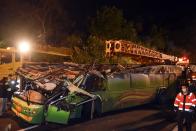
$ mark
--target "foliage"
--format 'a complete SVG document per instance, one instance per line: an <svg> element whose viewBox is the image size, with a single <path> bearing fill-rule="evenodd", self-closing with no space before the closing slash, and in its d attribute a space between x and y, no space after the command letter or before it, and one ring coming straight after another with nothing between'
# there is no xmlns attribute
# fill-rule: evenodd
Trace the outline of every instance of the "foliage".
<svg viewBox="0 0 196 131"><path fill-rule="evenodd" d="M81 47L82 45L82 39L79 35L75 34L70 34L72 35L68 35L63 38L63 45L67 47L76 47L74 46Z"/></svg>
<svg viewBox="0 0 196 131"><path fill-rule="evenodd" d="M87 45L86 50L91 58L91 61L94 61L96 59L97 62L103 62L105 61L104 57L105 59L105 45L104 41L95 36L89 36L89 38L87 40Z"/></svg>
<svg viewBox="0 0 196 131"><path fill-rule="evenodd" d="M105 56L104 58L105 52L105 46L104 41L100 40L98 37L94 36L89 36L87 40L86 39L86 43L82 48L74 47L73 60L78 63L89 63L89 64L94 62L95 60L96 62L97 63L103 63L105 60Z"/></svg>
<svg viewBox="0 0 196 131"><path fill-rule="evenodd" d="M137 39L137 34L135 29L133 23L129 22L126 21L121 10L120 10L115 7L105 7L98 11L96 17L92 19L90 26L90 31L91 35L96 36L102 39L120 39L133 40L133 41Z"/></svg>
<svg viewBox="0 0 196 131"><path fill-rule="evenodd" d="M31 3L30 8L31 6L30 14L34 20L35 24L36 22L40 30L39 31L39 38L40 38L42 42L46 42L46 36L54 35L56 31L56 30L60 29L62 24L64 24L60 22L63 22L65 18L66 18L60 2L58 1L51 0L47 0L41 1L43 0L39 0Z"/></svg>
<svg viewBox="0 0 196 131"><path fill-rule="evenodd" d="M47 54L38 53L34 53L31 57L31 61L40 62L47 62L54 63L58 63L66 61L71 61L71 58L69 57L60 56Z"/></svg>
<svg viewBox="0 0 196 131"><path fill-rule="evenodd" d="M121 39L135 41L137 40L137 33L133 23L131 22L127 22L123 15L122 11L118 9L115 7L103 7L103 8L97 11L97 13L96 17L91 19L89 30L90 34L86 41L86 45L84 48L85 50L83 51L87 52L91 62L95 60L95 59L100 63L104 63L108 61L105 57L105 40L114 39ZM110 60L109 63L114 62Z"/></svg>
<svg viewBox="0 0 196 131"><path fill-rule="evenodd" d="M72 58L73 62L84 64L92 63L91 62L91 58L88 53L89 52L85 52L87 51L81 49L77 47L74 47L73 50L73 54Z"/></svg>
<svg viewBox="0 0 196 131"><path fill-rule="evenodd" d="M6 26L1 28L5 29L4 30L4 33L5 37L11 37L13 40L13 37L29 37L27 36L33 37L34 41L38 41L41 43L48 43L50 39L53 43L54 39L58 39L60 36L65 34L61 31L72 27L71 23L66 12L63 8L61 1L57 0L28 0L30 1L22 0L7 0L0 3L4 5L2 11L2 12L7 15L4 16L5 23L1 22ZM58 40L57 40L54 42L58 42Z"/></svg>
<svg viewBox="0 0 196 131"><path fill-rule="evenodd" d="M8 45L5 41L0 41L0 48L6 48Z"/></svg>
<svg viewBox="0 0 196 131"><path fill-rule="evenodd" d="M164 51L166 48L167 38L165 30L162 29L157 27L155 24L154 27L153 25L150 33L150 38L149 42L151 46L151 47L155 47L157 49L161 51Z"/></svg>

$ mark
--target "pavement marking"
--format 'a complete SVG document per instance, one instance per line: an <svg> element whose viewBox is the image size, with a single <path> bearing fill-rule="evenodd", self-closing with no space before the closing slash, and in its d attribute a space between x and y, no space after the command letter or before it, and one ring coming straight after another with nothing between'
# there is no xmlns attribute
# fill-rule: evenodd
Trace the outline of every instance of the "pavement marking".
<svg viewBox="0 0 196 131"><path fill-rule="evenodd" d="M36 125L22 129L18 130L19 131L25 131L41 126L39 125Z"/></svg>

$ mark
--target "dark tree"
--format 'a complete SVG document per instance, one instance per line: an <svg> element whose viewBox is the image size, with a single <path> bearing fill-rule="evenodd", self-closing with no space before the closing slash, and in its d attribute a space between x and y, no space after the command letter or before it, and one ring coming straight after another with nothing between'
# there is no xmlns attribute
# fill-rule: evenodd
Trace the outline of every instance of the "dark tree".
<svg viewBox="0 0 196 131"><path fill-rule="evenodd" d="M137 33L134 27L134 24L130 22L127 22L123 16L123 12L115 7L105 7L98 11L97 10L97 14L95 18L93 19L92 20L90 28L90 31L91 35L96 36L102 39L123 39L130 40L134 41L137 40Z"/></svg>

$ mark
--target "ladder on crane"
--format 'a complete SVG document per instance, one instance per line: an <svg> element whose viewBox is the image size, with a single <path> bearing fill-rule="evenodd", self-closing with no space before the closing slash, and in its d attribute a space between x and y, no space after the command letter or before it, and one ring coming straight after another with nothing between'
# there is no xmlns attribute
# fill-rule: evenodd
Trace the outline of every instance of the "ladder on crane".
<svg viewBox="0 0 196 131"><path fill-rule="evenodd" d="M152 64L152 62L157 63L164 63L168 62L175 63L179 60L178 59L176 56L170 55L165 54L155 50L150 49L130 41L120 40L108 40L105 42L106 48L105 53L106 57L112 57L116 55L117 56L129 56L140 61L141 63L146 60L150 60Z"/></svg>

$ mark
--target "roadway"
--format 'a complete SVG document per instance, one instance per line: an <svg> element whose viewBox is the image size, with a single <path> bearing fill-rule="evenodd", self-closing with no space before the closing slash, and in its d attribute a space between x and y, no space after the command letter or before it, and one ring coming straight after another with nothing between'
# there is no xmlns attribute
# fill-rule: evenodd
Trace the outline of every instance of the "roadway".
<svg viewBox="0 0 196 131"><path fill-rule="evenodd" d="M36 126L32 125L26 123L14 116L15 115L11 112L6 113L4 116L0 118L0 130L2 130L6 128L10 123L11 125L11 130L15 131L16 130L30 130L28 129L35 131L42 130L56 130L77 131L92 131L90 130L97 131L149 131L166 131L177 130L176 125L175 119L175 115L171 112L167 111L168 112L164 113L156 106L150 104L146 104L146 105L136 107L123 110L120 111L103 114L103 116L90 121L82 122L74 122L72 121L69 126L68 124L67 126L63 125L53 124L49 123L45 125L40 125ZM194 123L193 127L193 131L196 130L196 123ZM34 129L30 129L31 127Z"/></svg>

